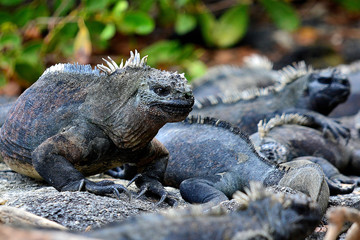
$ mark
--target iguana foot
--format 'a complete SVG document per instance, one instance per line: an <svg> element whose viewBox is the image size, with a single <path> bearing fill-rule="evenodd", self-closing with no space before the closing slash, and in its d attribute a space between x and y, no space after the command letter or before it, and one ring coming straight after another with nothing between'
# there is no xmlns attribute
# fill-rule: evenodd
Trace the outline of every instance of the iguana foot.
<svg viewBox="0 0 360 240"><path fill-rule="evenodd" d="M346 181L344 182L338 179L335 180L333 179L326 178L326 181L328 185L330 191L330 195L335 196L333 195L343 194L347 194L353 192L354 189L356 184L355 183L353 180L349 179L349 181ZM342 185L342 183L348 184L350 184L346 186Z"/></svg>
<svg viewBox="0 0 360 240"><path fill-rule="evenodd" d="M116 184L113 182L108 180L104 180L99 182L93 182L89 180L85 179L83 179L79 181L74 181L69 183L61 188L61 191L78 191L85 190L92 193L99 195L111 194L115 194L118 199L120 199L120 192L124 192L129 198L131 201L131 194L127 188L120 184Z"/></svg>
<svg viewBox="0 0 360 240"><path fill-rule="evenodd" d="M177 201L169 196L167 192L159 181L155 179L142 174L137 174L128 184L127 186L131 185L134 181L140 190L136 198L138 198L145 194L149 194L154 195L160 197L160 199L155 205L157 206L163 202L167 202L170 206L174 206L177 205Z"/></svg>

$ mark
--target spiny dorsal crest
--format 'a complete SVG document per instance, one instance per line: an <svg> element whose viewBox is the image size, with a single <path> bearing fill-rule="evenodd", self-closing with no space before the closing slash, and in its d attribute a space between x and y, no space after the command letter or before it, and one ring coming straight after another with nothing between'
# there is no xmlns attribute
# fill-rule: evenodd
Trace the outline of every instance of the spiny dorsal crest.
<svg viewBox="0 0 360 240"><path fill-rule="evenodd" d="M195 101L194 108L201 109L205 107L216 105L221 103L228 104L235 103L242 100L249 100L257 98L257 97L266 96L270 94L282 91L286 86L288 84L295 81L301 77L313 72L312 67L307 65L303 61L295 64L287 66L282 69L278 71L280 75L279 83L277 84L262 88L252 88L241 91L235 91L228 93L208 96L201 99L196 99Z"/></svg>
<svg viewBox="0 0 360 240"><path fill-rule="evenodd" d="M273 193L267 190L266 189L260 182L251 181L249 184L249 188L244 189L245 193L238 191L235 192L232 197L235 200L240 204L239 209L245 209L249 206L250 202L251 202L264 199L268 197L269 197L273 200L271 201L276 201L282 204L284 208L286 208L290 206L292 201L291 200L291 199L286 198L284 193Z"/></svg>
<svg viewBox="0 0 360 240"><path fill-rule="evenodd" d="M273 62L269 60L266 56L264 56L257 54L252 54L252 55L244 57L243 62L244 62L243 66L245 67L259 69L263 69L272 70L273 68Z"/></svg>
<svg viewBox="0 0 360 240"><path fill-rule="evenodd" d="M266 122L265 120L260 120L258 124L258 132L261 139L262 139L268 134L270 130L277 126L285 125L286 124L290 124L305 125L310 122L309 121L306 117L299 114L282 114L281 116L277 115L273 118Z"/></svg>
<svg viewBox="0 0 360 240"><path fill-rule="evenodd" d="M109 66L106 66L102 64L98 64L97 67L109 75L116 71L118 69L123 69L127 67L136 68L146 67L147 59L148 56L144 56L141 60L140 55L136 49L135 51L135 55L131 50L130 53L130 57L123 65L123 60L122 60L120 65L117 65L116 62L109 57L107 58L110 60L103 59L106 63Z"/></svg>
<svg viewBox="0 0 360 240"><path fill-rule="evenodd" d="M279 72L281 76L281 80L280 81L285 85L305 75L313 72L314 71L312 67L310 65L306 65L304 61L302 61L298 63L294 63L291 65L286 66L282 68Z"/></svg>
<svg viewBox="0 0 360 240"><path fill-rule="evenodd" d="M360 60L356 60L358 61L355 61L349 64L345 64L337 66L336 69L338 69L341 73L346 74L350 74L355 72L359 72L360 70Z"/></svg>

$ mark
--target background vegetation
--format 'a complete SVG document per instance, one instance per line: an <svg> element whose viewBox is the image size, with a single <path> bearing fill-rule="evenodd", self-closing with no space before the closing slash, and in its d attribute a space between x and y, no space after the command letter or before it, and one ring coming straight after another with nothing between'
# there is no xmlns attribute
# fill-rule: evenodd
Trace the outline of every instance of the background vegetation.
<svg viewBox="0 0 360 240"><path fill-rule="evenodd" d="M22 87L27 87L37 79L48 65L59 62L76 61L84 64L93 62L93 56L100 56L111 55L117 62L122 57L117 54L121 48L141 48L141 53L150 55L149 64L153 66L164 66L175 65L178 71L185 71L188 78L192 78L202 75L206 69L205 64L199 59L203 52L202 48L228 48L237 44L244 36L252 19L251 8L255 5L259 5L278 28L288 31L294 31L300 26L301 22L292 2L283 0L261 0L257 1L245 0L206 1L194 0L135 0L131 1L119 0L84 0L80 1L72 0L54 0L50 1L40 0L29 1L21 0L0 0L0 86L9 81L17 81ZM360 0L338 0L337 3L349 11L360 11ZM201 48L194 46L200 40L190 39L194 31L199 32L201 37ZM213 2L213 8L209 8L205 2ZM185 42L181 40L184 36L190 38Z"/></svg>

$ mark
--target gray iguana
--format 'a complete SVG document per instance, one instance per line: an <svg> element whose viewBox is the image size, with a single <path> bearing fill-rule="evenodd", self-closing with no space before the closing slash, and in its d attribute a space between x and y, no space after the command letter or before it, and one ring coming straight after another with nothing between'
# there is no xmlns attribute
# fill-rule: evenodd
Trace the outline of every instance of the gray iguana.
<svg viewBox="0 0 360 240"><path fill-rule="evenodd" d="M194 96L196 99L200 99L217 94L227 94L234 90L239 91L251 88L262 88L277 84L282 77L280 72L273 69L273 65L271 61L264 56L255 54L244 58L244 65L240 67L237 66L225 65L216 66L209 69L205 75L199 78L195 79L191 82Z"/></svg>
<svg viewBox="0 0 360 240"><path fill-rule="evenodd" d="M147 170L150 175L144 174L144 184L150 184L154 193L163 196L167 194L158 180L151 175L162 171L168 159L168 152L162 144L154 138L158 131L165 123L183 120L191 110L194 102L192 92L183 74L157 70L146 65L147 56L141 59L136 50L127 61L119 66L109 57L108 66L97 65L104 73L89 65L67 64L57 64L47 69L40 78L17 99L0 131L0 150L5 163L14 171L37 179L43 179L58 190L78 191L84 190L97 194L118 193L127 190L124 186L108 181L94 183L84 177L102 172L125 163L135 164L139 169Z"/></svg>
<svg viewBox="0 0 360 240"><path fill-rule="evenodd" d="M270 119L266 122L261 121L259 124L259 131L250 137L256 149L267 158L277 163L282 163L305 158L318 164L321 166L326 176L333 181L343 183L352 184L348 190L353 190L355 181L339 172L360 176L360 148L354 148L350 138L350 143L343 141L337 141L331 136L325 135L321 132L308 126L307 118L298 114L286 114ZM342 192L340 188L335 189L329 189L336 193L345 193L348 191Z"/></svg>
<svg viewBox="0 0 360 240"><path fill-rule="evenodd" d="M327 205L329 194L329 190L322 171L316 164L305 162L300 166L293 168L293 163L278 165L262 157L257 153L248 137L241 133L240 129L226 122L212 118L196 116L189 116L183 122L166 124L155 137L168 149L170 156L164 172L156 171L160 174L154 177L164 185L179 188L183 199L191 203L205 203L209 205L216 204L231 197L234 192L249 187L249 181L258 181L266 186L277 185L291 187L308 195L324 209ZM130 183L134 181L141 189L143 193L142 175L138 173ZM128 179L133 176L127 172L131 168L133 173L136 173L136 167L126 166L125 171Z"/></svg>
<svg viewBox="0 0 360 240"><path fill-rule="evenodd" d="M300 113L308 116L313 125L325 130L330 130L337 137L339 136L346 137L350 136L348 130L338 123L324 116L328 114L340 103L344 102L347 98L350 92L350 85L348 79L343 75L332 69L328 69L315 72L301 61L298 65L286 67L282 69L282 84L278 84L264 88L254 89L250 89L243 91L235 91L230 94L209 96L201 100L195 99L194 110L190 114L197 115L208 116L218 118L235 124L245 132L251 134L257 131L257 124L260 120L273 117L275 114L288 113Z"/></svg>

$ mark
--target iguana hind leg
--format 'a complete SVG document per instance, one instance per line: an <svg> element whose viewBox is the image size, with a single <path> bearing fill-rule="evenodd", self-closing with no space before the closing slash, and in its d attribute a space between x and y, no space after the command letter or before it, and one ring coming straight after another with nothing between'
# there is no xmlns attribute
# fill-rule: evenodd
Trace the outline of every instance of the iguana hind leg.
<svg viewBox="0 0 360 240"><path fill-rule="evenodd" d="M209 179L197 178L191 178L183 181L180 185L180 192L185 201L192 203L214 203L214 205L226 200L228 200L228 198L223 192L214 187L214 182Z"/></svg>

